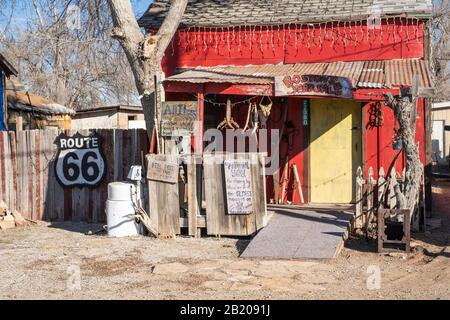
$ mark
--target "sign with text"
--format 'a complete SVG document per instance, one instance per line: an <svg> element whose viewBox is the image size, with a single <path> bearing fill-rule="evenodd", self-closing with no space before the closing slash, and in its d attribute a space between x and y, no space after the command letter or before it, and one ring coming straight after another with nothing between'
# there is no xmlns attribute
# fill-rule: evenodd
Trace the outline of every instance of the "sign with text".
<svg viewBox="0 0 450 320"><path fill-rule="evenodd" d="M55 142L57 146L58 150L54 167L57 180L63 187L71 188L72 187L85 187L83 186L94 187L101 183L105 176L106 172L106 167L102 149L102 138L96 133L89 136L84 136L78 133L71 137L68 136L62 132L57 138Z"/></svg>
<svg viewBox="0 0 450 320"><path fill-rule="evenodd" d="M169 183L173 184L178 183L179 175L179 165L176 163L169 162L156 159L153 157L149 157L148 160L147 179L151 180Z"/></svg>
<svg viewBox="0 0 450 320"><path fill-rule="evenodd" d="M194 135L195 124L197 119L198 106L198 102L163 102L161 110L162 117L161 118L161 126L162 136L187 136Z"/></svg>
<svg viewBox="0 0 450 320"><path fill-rule="evenodd" d="M245 215L253 213L252 200L251 175L250 172L250 164L249 160L224 160L226 194L228 214L237 215Z"/></svg>
<svg viewBox="0 0 450 320"><path fill-rule="evenodd" d="M289 75L285 76L279 76L275 77L275 96L327 96L350 99L353 97L352 85L350 79L344 77L313 75Z"/></svg>

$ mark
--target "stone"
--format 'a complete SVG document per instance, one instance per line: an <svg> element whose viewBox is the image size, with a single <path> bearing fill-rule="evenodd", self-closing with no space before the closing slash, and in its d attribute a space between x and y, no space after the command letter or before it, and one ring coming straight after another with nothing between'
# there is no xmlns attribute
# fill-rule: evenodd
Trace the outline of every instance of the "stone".
<svg viewBox="0 0 450 320"><path fill-rule="evenodd" d="M406 253L396 252L391 252L387 254L387 256L399 258L405 260L407 258L407 254Z"/></svg>
<svg viewBox="0 0 450 320"><path fill-rule="evenodd" d="M10 221L14 222L15 221L13 216L10 214L8 214L3 217L3 221Z"/></svg>
<svg viewBox="0 0 450 320"><path fill-rule="evenodd" d="M231 282L251 282L257 279L256 277L247 275L236 275L238 276L229 277L227 280Z"/></svg>
<svg viewBox="0 0 450 320"><path fill-rule="evenodd" d="M206 289L214 290L228 288L228 284L226 282L220 281L206 281L202 283L201 286L202 287Z"/></svg>
<svg viewBox="0 0 450 320"><path fill-rule="evenodd" d="M169 263L165 264L159 264L154 267L153 274L159 274L161 275L176 274L188 272L189 268L183 264L179 263Z"/></svg>
<svg viewBox="0 0 450 320"><path fill-rule="evenodd" d="M234 282L230 289L230 290L237 291L255 291L260 289L262 288L258 285L244 283L238 282Z"/></svg>
<svg viewBox="0 0 450 320"><path fill-rule="evenodd" d="M19 212L15 211L13 213L12 211L12 216L14 219L16 226L18 226L19 227L28 225L28 223Z"/></svg>
<svg viewBox="0 0 450 320"><path fill-rule="evenodd" d="M4 230L11 229L15 228L15 224L14 220L12 221L4 220L0 220L0 230Z"/></svg>
<svg viewBox="0 0 450 320"><path fill-rule="evenodd" d="M289 291L293 290L293 280L288 278L279 277L275 277L271 278L259 279L258 283L263 286L264 289L267 289L271 291Z"/></svg>
<svg viewBox="0 0 450 320"><path fill-rule="evenodd" d="M3 216L7 214L7 210L8 210L6 203L4 201L0 200L0 216Z"/></svg>

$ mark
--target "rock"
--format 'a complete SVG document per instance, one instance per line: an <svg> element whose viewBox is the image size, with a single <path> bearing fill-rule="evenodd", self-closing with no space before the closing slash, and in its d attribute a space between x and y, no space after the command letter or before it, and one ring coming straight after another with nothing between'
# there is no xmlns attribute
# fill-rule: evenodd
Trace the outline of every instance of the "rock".
<svg viewBox="0 0 450 320"><path fill-rule="evenodd" d="M0 220L0 230L12 229L15 228L15 224L14 220L10 221L6 220Z"/></svg>
<svg viewBox="0 0 450 320"><path fill-rule="evenodd" d="M167 264L159 264L154 267L153 273L156 274L166 275L167 274L175 274L188 272L189 268L183 264L179 263L169 263Z"/></svg>
<svg viewBox="0 0 450 320"><path fill-rule="evenodd" d="M8 210L6 203L4 201L0 200L0 216L3 216L7 214L7 208Z"/></svg>
<svg viewBox="0 0 450 320"><path fill-rule="evenodd" d="M230 290L237 291L256 291L262 288L260 287L262 286L250 284L238 282L234 282L231 287Z"/></svg>
<svg viewBox="0 0 450 320"><path fill-rule="evenodd" d="M399 258L405 260L407 258L407 254L406 253L396 252L391 252L387 254L387 256Z"/></svg>
<svg viewBox="0 0 450 320"><path fill-rule="evenodd" d="M15 221L13 216L11 214L7 214L3 217L3 221L8 221L8 222L12 221L13 222Z"/></svg>
<svg viewBox="0 0 450 320"><path fill-rule="evenodd" d="M222 289L224 288L226 284L224 282L220 281L206 281L201 284L201 287L206 288L204 289L217 290L218 288Z"/></svg>
<svg viewBox="0 0 450 320"><path fill-rule="evenodd" d="M13 212L12 213L12 217L14 218L15 224L15 225L19 227L26 226L28 225L28 223L19 212L15 211Z"/></svg>

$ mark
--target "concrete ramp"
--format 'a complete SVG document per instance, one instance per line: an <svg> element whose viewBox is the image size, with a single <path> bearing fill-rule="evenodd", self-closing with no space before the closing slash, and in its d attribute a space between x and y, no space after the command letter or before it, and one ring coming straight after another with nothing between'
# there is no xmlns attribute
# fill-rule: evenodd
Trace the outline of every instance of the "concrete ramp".
<svg viewBox="0 0 450 320"><path fill-rule="evenodd" d="M293 259L328 259L337 257L343 247L344 241L344 237L348 230L353 213L352 207L348 206L314 206L302 207L298 206L294 207L290 206L269 206L269 213L274 214L267 226L258 233L250 243L241 256L245 258L270 258Z"/></svg>

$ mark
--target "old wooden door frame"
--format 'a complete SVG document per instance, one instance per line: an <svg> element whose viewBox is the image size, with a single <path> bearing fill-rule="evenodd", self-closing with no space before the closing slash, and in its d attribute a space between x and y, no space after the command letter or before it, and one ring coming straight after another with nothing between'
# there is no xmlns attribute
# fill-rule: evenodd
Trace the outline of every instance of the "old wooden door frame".
<svg viewBox="0 0 450 320"><path fill-rule="evenodd" d="M312 161L311 163L312 156L311 151L312 125L313 121L311 113L314 98L315 99L344 100L345 99L339 99L323 97L316 97L309 99L310 103L308 118L309 116L309 124L307 132L308 136L307 137L308 141L306 151L307 149L306 160L308 168L308 183L307 181L308 189L308 198L310 203L313 203L312 198ZM360 106L359 114L361 127L360 134L360 140L361 144L358 152L360 153L360 164L364 170L365 162L365 145L364 138L366 129L364 124L365 122L365 114L364 103L356 100L345 100L356 104L359 102L359 108ZM353 145L352 147L352 155L353 153ZM352 176L354 175L352 171ZM353 187L353 181L352 184Z"/></svg>

